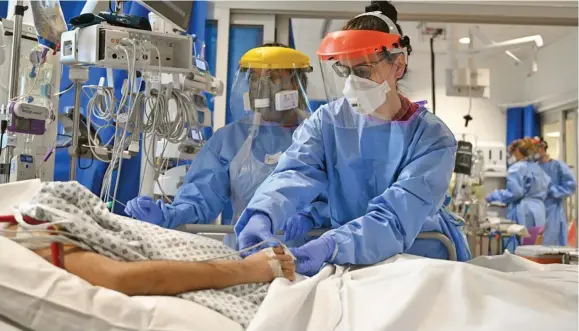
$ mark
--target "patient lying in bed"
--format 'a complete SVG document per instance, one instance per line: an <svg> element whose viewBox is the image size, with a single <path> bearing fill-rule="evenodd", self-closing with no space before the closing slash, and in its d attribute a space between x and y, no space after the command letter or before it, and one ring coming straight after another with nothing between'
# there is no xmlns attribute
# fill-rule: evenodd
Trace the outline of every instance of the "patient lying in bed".
<svg viewBox="0 0 579 331"><path fill-rule="evenodd" d="M242 284L271 282L274 278L274 274L270 266L270 257L263 251L241 260L220 260L204 262L196 262L161 260L151 261L138 261L132 262L120 261L71 245L63 245L63 263L64 269L94 285L99 286L120 292L130 296L139 295L175 295L186 292L207 289L219 289ZM294 280L295 266L291 256L285 255L282 248L276 247L273 251L277 254L273 259L278 260L284 277L290 280ZM53 261L50 247L33 250L39 255L47 260ZM16 230L17 226L10 226L7 230ZM10 237L15 234L7 233L5 237Z"/></svg>
<svg viewBox="0 0 579 331"><path fill-rule="evenodd" d="M43 237L30 238L30 233L39 231L37 227L30 227L22 220L21 228L15 240L51 261L52 253L47 242L46 226L57 226L56 237L64 243L63 265L65 269L90 283L130 295L176 295L181 298L192 301L214 310L247 327L267 294L269 285L275 276L270 265L277 264L278 275L293 280L294 270L293 258L278 248L268 256L263 252L242 260L236 252L219 241L196 235L162 228L157 226L111 213L100 199L83 186L75 182L57 183L43 183L34 195L16 207L14 213L18 220L19 214L42 222Z"/></svg>

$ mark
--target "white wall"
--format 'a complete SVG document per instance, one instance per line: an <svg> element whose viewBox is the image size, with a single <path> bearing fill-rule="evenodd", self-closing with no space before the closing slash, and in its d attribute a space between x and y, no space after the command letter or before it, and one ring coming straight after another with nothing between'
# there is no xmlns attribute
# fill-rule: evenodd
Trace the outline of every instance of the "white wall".
<svg viewBox="0 0 579 331"><path fill-rule="evenodd" d="M540 104L539 108L547 109L573 99L576 101L578 97L578 32L575 28L574 31L552 43L540 49L538 55L537 59L539 71L526 80L524 101L545 100Z"/></svg>
<svg viewBox="0 0 579 331"><path fill-rule="evenodd" d="M473 99L471 116L474 118L465 129L463 117L468 112L468 98L454 97L447 97L445 91L445 70L448 64L445 52L437 52L436 57L436 113L449 127L455 134L466 133L477 135L479 141L505 142L506 138L506 114L499 109L498 104L520 101L524 96L524 90L526 75L526 68L515 66L514 62L505 55L500 55L475 61L475 66L491 69L491 78L490 99ZM294 19L292 24L296 48L310 56L314 71L309 77L308 96L312 99L326 99L319 65L316 55L316 51L321 41L322 19ZM430 53L423 52L413 52L409 59L409 71L405 79L400 82L402 92L413 101L428 100L431 107L431 90ZM329 31L338 30L343 23L334 21ZM437 45L436 50L445 49L447 46ZM419 43L417 39L412 43ZM436 43L444 43L443 40Z"/></svg>
<svg viewBox="0 0 579 331"><path fill-rule="evenodd" d="M473 98L471 114L473 120L469 122L469 126L465 128L463 116L468 112L469 100L465 97L452 97L446 96L445 85L445 70L448 65L446 53L438 53L435 58L436 68L436 113L448 126L454 134L466 133L476 135L479 141L505 142L506 138L506 113L498 108L499 104L517 101L523 96L526 73L525 69L514 65L514 62L505 56L497 56L489 58L482 58L475 61L475 67L490 69L490 85L489 98ZM406 78L400 82L402 93L414 101L429 100L428 108L432 107L431 97L432 93L430 67L430 54L426 52L415 52L409 57L409 71Z"/></svg>

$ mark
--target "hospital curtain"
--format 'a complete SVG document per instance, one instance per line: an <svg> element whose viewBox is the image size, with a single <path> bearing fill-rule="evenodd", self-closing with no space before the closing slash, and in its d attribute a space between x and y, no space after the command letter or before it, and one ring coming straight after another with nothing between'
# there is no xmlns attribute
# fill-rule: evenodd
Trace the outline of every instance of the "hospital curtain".
<svg viewBox="0 0 579 331"><path fill-rule="evenodd" d="M3 18L7 18L8 8L9 1L7 0L3 1L0 1L0 17Z"/></svg>
<svg viewBox="0 0 579 331"><path fill-rule="evenodd" d="M506 142L507 146L513 141L527 136L532 137L536 136L540 134L540 117L538 113L537 114L533 105L529 105L524 107L513 107L507 109L507 130L506 134L507 140Z"/></svg>

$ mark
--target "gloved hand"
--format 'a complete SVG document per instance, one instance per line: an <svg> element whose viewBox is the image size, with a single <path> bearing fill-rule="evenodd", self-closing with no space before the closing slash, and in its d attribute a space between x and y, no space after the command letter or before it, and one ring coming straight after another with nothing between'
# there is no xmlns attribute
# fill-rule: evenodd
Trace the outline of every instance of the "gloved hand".
<svg viewBox="0 0 579 331"><path fill-rule="evenodd" d="M304 238L307 233L314 227L314 223L307 215L298 214L288 220L284 226L284 241L289 241Z"/></svg>
<svg viewBox="0 0 579 331"><path fill-rule="evenodd" d="M487 195L486 200L488 203L495 202L501 202L500 195L498 190L496 190Z"/></svg>
<svg viewBox="0 0 579 331"><path fill-rule="evenodd" d="M291 253L296 257L296 271L301 274L309 276L312 276L318 272L325 261L326 263L332 256L337 248L334 239L330 236L326 235L313 240L298 248L290 248Z"/></svg>
<svg viewBox="0 0 579 331"><path fill-rule="evenodd" d="M147 196L134 198L128 202L124 211L129 216L153 224L161 226L163 225L164 221L163 213L161 208L152 198Z"/></svg>
<svg viewBox="0 0 579 331"><path fill-rule="evenodd" d="M272 237L273 237L272 228L272 223L269 217L262 213L257 212L252 215L249 220L247 224L241 232L238 237L239 249L242 250L249 247L259 243ZM256 250L248 252L242 253L243 258L244 257L251 254Z"/></svg>

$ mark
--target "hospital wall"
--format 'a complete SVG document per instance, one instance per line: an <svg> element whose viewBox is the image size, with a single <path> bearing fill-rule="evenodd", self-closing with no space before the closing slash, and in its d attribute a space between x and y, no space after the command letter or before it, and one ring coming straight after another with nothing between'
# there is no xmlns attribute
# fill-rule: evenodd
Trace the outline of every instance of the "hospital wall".
<svg viewBox="0 0 579 331"><path fill-rule="evenodd" d="M558 39L554 42L546 45L539 50L537 59L538 67L538 72L526 79L524 99L528 101L541 100L542 108L546 110L571 100L577 101L578 95L578 39L579 37L577 28L574 31Z"/></svg>
<svg viewBox="0 0 579 331"><path fill-rule="evenodd" d="M520 100L524 93L524 83L526 75L525 69L517 66L506 56L496 56L477 59L473 62L475 67L490 69L490 77L489 98L473 98L471 114L473 119L466 128L463 116L467 114L469 107L469 99L465 97L446 96L445 71L448 65L448 59L446 53L438 53L435 58L436 68L435 80L436 90L436 113L449 127L455 135L465 133L475 135L479 142L504 142L506 138L506 112L497 105ZM428 108L432 108L432 89L430 69L430 54L426 52L414 52L409 59L409 71L407 77L400 82L401 91L412 100L416 101L423 100L428 100Z"/></svg>

